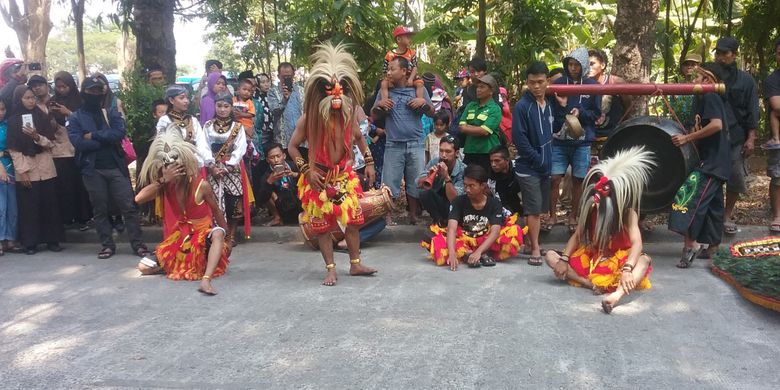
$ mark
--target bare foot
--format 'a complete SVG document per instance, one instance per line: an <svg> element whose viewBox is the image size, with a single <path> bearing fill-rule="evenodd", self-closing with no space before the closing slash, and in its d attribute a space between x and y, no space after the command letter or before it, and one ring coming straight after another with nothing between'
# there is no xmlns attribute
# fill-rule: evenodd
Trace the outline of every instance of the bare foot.
<svg viewBox="0 0 780 390"><path fill-rule="evenodd" d="M350 271L350 275L355 276L367 276L375 274L377 270L369 267L363 266L363 265L359 263L357 264L351 264Z"/></svg>
<svg viewBox="0 0 780 390"><path fill-rule="evenodd" d="M617 303L621 296L617 291L606 296L601 302L603 311L607 314L611 313L613 308Z"/></svg>
<svg viewBox="0 0 780 390"><path fill-rule="evenodd" d="M211 296L217 295L217 294L216 290L212 287L210 280L211 279L202 279L198 291L206 295Z"/></svg>
<svg viewBox="0 0 780 390"><path fill-rule="evenodd" d="M331 269L327 271L326 277L323 282L322 284L326 286L332 286L336 285L337 279L337 275L335 269Z"/></svg>
<svg viewBox="0 0 780 390"><path fill-rule="evenodd" d="M606 293L603 289L599 287L594 285L593 287L592 285L592 290L594 295L602 295Z"/></svg>
<svg viewBox="0 0 780 390"><path fill-rule="evenodd" d="M282 222L280 217L278 216L276 216L272 218L271 221L267 222L264 226L269 227L282 225Z"/></svg>

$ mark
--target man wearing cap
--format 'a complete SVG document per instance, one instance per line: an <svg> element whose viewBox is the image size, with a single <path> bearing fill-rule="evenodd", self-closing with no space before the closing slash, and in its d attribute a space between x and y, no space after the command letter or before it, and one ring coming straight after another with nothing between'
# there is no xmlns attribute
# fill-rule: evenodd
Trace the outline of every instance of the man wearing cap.
<svg viewBox="0 0 780 390"><path fill-rule="evenodd" d="M693 114L694 108L694 95L674 95L669 97L671 107L686 130L692 128L694 124L694 118ZM696 75L694 71L702 62L702 57L698 54L692 53L688 53L684 58L680 66L680 71L682 78L679 82L688 83L692 83Z"/></svg>
<svg viewBox="0 0 780 390"><path fill-rule="evenodd" d="M456 111L462 107L463 107L463 94L466 88L468 88L471 82L471 80L469 76L468 69L461 69L458 73L454 79L457 85L455 91L455 97L453 101L453 111Z"/></svg>
<svg viewBox="0 0 780 390"><path fill-rule="evenodd" d="M27 68L21 59L4 59L0 65L0 98L5 104L6 109L10 111L13 105L12 102L13 92L17 86L24 84L27 80Z"/></svg>
<svg viewBox="0 0 780 390"><path fill-rule="evenodd" d="M737 68L736 59L738 48L738 41L732 37L725 37L718 40L715 49L715 61L725 68L726 102L731 109L727 109L727 126L731 147L731 175L727 183L724 222L724 231L728 234L736 234L737 226L732 220L733 211L739 195L747 193L746 178L747 174L746 158L752 154L758 125L759 115L758 95L756 83L750 74Z"/></svg>
<svg viewBox="0 0 780 390"><path fill-rule="evenodd" d="M187 89L179 85L171 85L166 90L165 95L165 99L168 105L168 113L160 118L157 123L156 128L158 135L171 130L176 131L180 131L184 140L193 144L197 150L197 157L200 165L211 168L214 164L214 160L209 143L199 121L188 114L189 104L190 102Z"/></svg>
<svg viewBox="0 0 780 390"><path fill-rule="evenodd" d="M95 227L101 242L102 248L97 258L106 259L114 255L116 247L112 234L112 226L108 218L109 204L117 205L123 217L133 252L140 257L146 256L149 252L142 239L137 207L134 201L134 195L129 176L129 171L124 156L120 154L120 143L126 135L125 123L120 113L114 108L103 108L103 102L107 86L98 78L93 76L85 79L82 84L81 95L84 105L70 116L66 124L69 138L76 151L76 163L79 168L93 208Z"/></svg>
<svg viewBox="0 0 780 390"><path fill-rule="evenodd" d="M497 82L491 75L485 74L476 80L476 100L471 102L466 105L459 121L459 132L465 136L464 153L464 161L465 165L477 164L483 167L486 172L490 172L490 151L501 144L499 127L502 117L501 107L493 100L494 91L498 90Z"/></svg>

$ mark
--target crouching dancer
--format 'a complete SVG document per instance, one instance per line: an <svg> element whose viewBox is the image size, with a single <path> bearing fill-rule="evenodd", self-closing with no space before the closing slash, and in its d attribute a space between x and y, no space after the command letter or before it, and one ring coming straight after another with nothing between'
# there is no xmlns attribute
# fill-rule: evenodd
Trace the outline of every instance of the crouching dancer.
<svg viewBox="0 0 780 390"><path fill-rule="evenodd" d="M169 131L157 136L150 148L139 177L142 189L135 198L138 205L160 197L163 210L163 241L158 245L156 253L159 266L145 258L138 266L142 273L149 274L164 271L169 279L178 280L201 280L199 291L207 295L217 295L211 284L211 278L220 276L226 272L228 265L229 246L225 245L225 237L227 224L224 216L219 207L217 199L206 177L199 168L195 147L182 139L178 132Z"/></svg>
<svg viewBox="0 0 780 390"><path fill-rule="evenodd" d="M555 276L574 285L592 289L595 294L609 293L602 301L602 308L608 315L621 298L636 289L646 289L651 287L648 277L651 270L651 258L642 252L642 240L638 222L639 203L652 166L652 154L639 146L616 153L614 157L602 161L591 169L584 181L585 185L580 204L580 222L561 254L549 250L546 255L546 262L553 270Z"/></svg>

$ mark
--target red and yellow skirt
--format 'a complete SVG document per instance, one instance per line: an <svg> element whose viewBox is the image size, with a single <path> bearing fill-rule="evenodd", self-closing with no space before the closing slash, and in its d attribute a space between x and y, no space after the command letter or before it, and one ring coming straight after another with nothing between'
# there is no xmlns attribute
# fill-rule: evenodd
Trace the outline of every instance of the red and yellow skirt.
<svg viewBox="0 0 780 390"><path fill-rule="evenodd" d="M326 173L324 190L318 191L312 188L306 175L300 175L298 185L298 196L302 203L303 215L302 221L311 223L313 232L318 235L328 232L336 223L342 226L353 225L362 225L365 221L359 201L362 190L360 179L350 166L342 170L335 168Z"/></svg>
<svg viewBox="0 0 780 390"><path fill-rule="evenodd" d="M527 231L527 227L523 228L516 224L517 216L515 215L507 218L502 228L496 241L489 247L490 255L498 261L505 260L518 254L519 250L523 243L523 236ZM431 225L430 230L434 233L434 237L429 241L422 241L421 246L429 252L429 257L439 266L448 265L448 252L447 245L446 228L442 228L437 225ZM487 239L488 233L478 237L472 237L465 234L459 226L455 245L457 258L461 258L477 249Z"/></svg>
<svg viewBox="0 0 780 390"><path fill-rule="evenodd" d="M165 272L168 278L174 280L201 280L204 274L208 260L208 252L210 245L209 235L212 230L212 223L210 218L203 218L189 223L179 222L174 230L158 246L156 252L158 262ZM222 254L212 277L217 277L222 275L226 272L229 262L228 256L229 246L224 245Z"/></svg>
<svg viewBox="0 0 780 390"><path fill-rule="evenodd" d="M603 257L599 262L594 256L598 256L592 248L585 246L580 246L570 257L569 263L571 267L579 276L589 279L594 286L598 287L606 292L611 292L616 290L621 276L621 268L626 263L629 253L629 249L622 249L618 250L610 257ZM651 286L648 276L652 269L651 265L647 270L644 277L636 287L638 289L649 289ZM581 284L572 280L567 281L574 286L581 286Z"/></svg>

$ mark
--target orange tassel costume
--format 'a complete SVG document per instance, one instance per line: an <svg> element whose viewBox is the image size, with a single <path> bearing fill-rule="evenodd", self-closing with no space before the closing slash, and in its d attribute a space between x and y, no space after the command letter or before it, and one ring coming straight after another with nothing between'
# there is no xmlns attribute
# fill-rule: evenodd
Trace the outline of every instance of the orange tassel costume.
<svg viewBox="0 0 780 390"><path fill-rule="evenodd" d="M589 279L593 285L600 288L605 292L612 292L616 290L621 277L621 268L626 263L631 245L627 232L623 230L611 238L606 254L600 255L593 246L582 245L571 254L569 261L570 266L579 276ZM652 270L652 265L647 270L643 279L637 284L636 289L649 289L651 285L648 276ZM572 286L581 286L577 281L567 280Z"/></svg>
<svg viewBox="0 0 780 390"><path fill-rule="evenodd" d="M490 246L489 250L492 257L499 261L504 260L517 255L523 243L523 236L527 231L527 227L521 228L516 223L518 218L516 214L506 218L506 219L500 231L499 236L496 241ZM446 228L442 228L437 225L431 225L430 230L434 233L434 237L429 241L422 241L421 246L428 251L430 257L438 266L449 265L449 256L447 245ZM487 233L477 237L467 236L459 226L455 245L457 258L461 258L477 249L487 238Z"/></svg>
<svg viewBox="0 0 780 390"><path fill-rule="evenodd" d="M156 251L157 259L169 279L176 280L201 280L207 265L208 248L208 237L212 231L214 225L211 209L205 201L197 204L196 197L201 184L206 179L202 175L190 181L189 195L186 202L185 209L181 210L176 194L175 181L167 184L162 198L163 208L163 226L165 236L163 242L159 244ZM226 271L229 263L228 256L229 246L225 245L213 277L222 276Z"/></svg>

